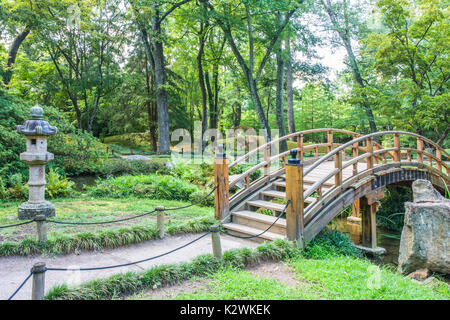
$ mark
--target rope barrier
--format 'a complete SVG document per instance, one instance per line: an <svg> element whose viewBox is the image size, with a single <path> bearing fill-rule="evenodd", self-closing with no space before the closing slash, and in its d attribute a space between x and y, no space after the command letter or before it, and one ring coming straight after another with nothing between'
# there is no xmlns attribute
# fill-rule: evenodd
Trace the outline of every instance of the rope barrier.
<svg viewBox="0 0 450 320"><path fill-rule="evenodd" d="M8 299L9 300L10 300L18 293L31 277L33 274L33 273L31 270L29 274L26 278L22 283L14 292Z"/></svg>
<svg viewBox="0 0 450 320"><path fill-rule="evenodd" d="M152 257L132 262L116 265L100 267L81 268L76 270L83 271L90 271L111 269L116 268L128 266L136 264L153 260L170 254L174 252L184 248L198 241L206 236L212 232L208 231L196 239L192 240L187 243L169 251ZM103 222L99 223L85 223L67 222L51 220L46 221L56 223L63 224L98 224L113 223L113 222L129 220L149 214L155 212L156 210L136 216L128 218L112 221ZM187 206L175 208L165 209L168 210L176 210L190 207L195 205L203 201L213 193L216 188L215 186L208 195L196 202ZM31 277L33 275L33 271L30 271L30 273L27 277L17 289L13 293L8 300L10 300L18 293ZM69 268L46 268L41 272L52 271L69 271L74 270ZM32 221L25 222L17 225L27 224L34 222L34 220L30 220Z"/></svg>
<svg viewBox="0 0 450 320"><path fill-rule="evenodd" d="M101 270L117 268L136 264L153 260L157 258L162 257L179 250L188 246L198 241L211 233L209 231L197 238L181 246L162 254L148 258L133 262L116 265L110 266L100 267L82 268L76 270L79 271L86 271ZM71 271L74 269L66 268L48 268L45 270L52 271Z"/></svg>
<svg viewBox="0 0 450 320"><path fill-rule="evenodd" d="M20 223L8 225L0 226L0 229L12 227L16 227L17 226L29 224L34 222L34 220L29 220L31 221L28 221Z"/></svg>
<svg viewBox="0 0 450 320"><path fill-rule="evenodd" d="M281 213L273 223L265 230L263 232L256 235L250 236L244 236L234 235L227 232L221 227L220 226L220 231L225 234L234 237L244 239L250 239L258 237L262 235L272 228L279 219L284 215L287 208L290 203L290 200L288 200L286 204L286 205Z"/></svg>
<svg viewBox="0 0 450 320"><path fill-rule="evenodd" d="M115 223L135 219L143 216L152 214L153 213L157 210L153 210L149 212L134 216L116 220L99 222L73 222L65 221L49 220L45 220L48 222L58 224L80 225L97 225Z"/></svg>

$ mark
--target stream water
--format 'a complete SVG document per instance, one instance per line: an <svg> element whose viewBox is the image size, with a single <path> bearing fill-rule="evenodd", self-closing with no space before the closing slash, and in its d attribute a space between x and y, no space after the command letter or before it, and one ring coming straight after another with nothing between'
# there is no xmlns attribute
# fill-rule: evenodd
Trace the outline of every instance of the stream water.
<svg viewBox="0 0 450 320"><path fill-rule="evenodd" d="M400 233L395 233L392 231L377 227L377 246L381 247L386 249L386 253L381 259L383 263L392 265L397 266L398 262L399 249L400 241ZM361 224L354 223L348 222L346 217L337 217L332 221L331 226L344 233L348 235L352 239L355 244L361 244L362 238Z"/></svg>

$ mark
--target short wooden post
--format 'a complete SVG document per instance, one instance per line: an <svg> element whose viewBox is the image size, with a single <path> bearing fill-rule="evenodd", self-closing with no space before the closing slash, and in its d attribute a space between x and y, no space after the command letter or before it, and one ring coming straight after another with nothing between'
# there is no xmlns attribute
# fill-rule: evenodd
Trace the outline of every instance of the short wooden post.
<svg viewBox="0 0 450 320"><path fill-rule="evenodd" d="M304 145L304 135L302 134L301 133L298 140L297 138L297 149L298 149L300 153L300 157L299 158L301 162L303 162L304 156L304 149L303 151Z"/></svg>
<svg viewBox="0 0 450 320"><path fill-rule="evenodd" d="M221 220L227 216L229 212L229 185L228 164L227 160L226 155L223 151L223 145L220 145L218 153L216 154L215 163L215 187L216 185L215 194L215 215L216 219Z"/></svg>
<svg viewBox="0 0 450 320"><path fill-rule="evenodd" d="M165 221L165 207L163 206L158 206L157 208L156 206L157 216L157 230L159 238L164 238L165 234L164 219Z"/></svg>
<svg viewBox="0 0 450 320"><path fill-rule="evenodd" d="M360 200L360 205L362 225L362 245L366 247L373 248L377 248L376 220L376 216L377 206L376 202L371 204L369 204L367 197L362 197Z"/></svg>
<svg viewBox="0 0 450 320"><path fill-rule="evenodd" d="M34 264L32 268L32 274L33 272L32 281L32 300L42 300L44 299L45 289L45 277L46 267L45 263L41 262Z"/></svg>
<svg viewBox="0 0 450 320"><path fill-rule="evenodd" d="M304 209L303 192L303 164L296 157L297 153L297 149L291 149L291 159L288 160L286 167L286 200L290 202L286 211L286 233L288 239L295 242L298 247L302 248L304 247L303 232L303 213Z"/></svg>
<svg viewBox="0 0 450 320"><path fill-rule="evenodd" d="M335 168L340 170L336 173L335 178L335 186L337 187L341 185L342 183L342 152L344 151L340 151L335 154Z"/></svg>
<svg viewBox="0 0 450 320"><path fill-rule="evenodd" d="M327 135L328 145L328 153L332 151L333 147L333 131L329 130Z"/></svg>
<svg viewBox="0 0 450 320"><path fill-rule="evenodd" d="M422 155L423 147L423 141L419 136L417 139L417 146L418 154L417 152L418 158L419 159L417 159L419 163L423 163L423 153Z"/></svg>
<svg viewBox="0 0 450 320"><path fill-rule="evenodd" d="M398 133L397 133L395 134L394 135L394 148L397 150L394 150L394 162L399 162L401 161L400 146L400 138Z"/></svg>
<svg viewBox="0 0 450 320"><path fill-rule="evenodd" d="M318 157L318 147L314 147L314 158L317 159Z"/></svg>
<svg viewBox="0 0 450 320"><path fill-rule="evenodd" d="M372 139L370 138L368 138L366 142L367 145L366 148L368 154L369 152L370 156L366 158L367 169L372 169L373 167L373 146Z"/></svg>
<svg viewBox="0 0 450 320"><path fill-rule="evenodd" d="M212 225L210 228L211 233L212 243L213 256L218 259L221 259L222 255L221 241L220 238L220 230L218 225Z"/></svg>
<svg viewBox="0 0 450 320"><path fill-rule="evenodd" d="M442 167L441 163L442 159L442 154L440 149L438 148L436 148L436 157L438 160L436 162L436 166L437 170L442 171Z"/></svg>
<svg viewBox="0 0 450 320"><path fill-rule="evenodd" d="M358 199L354 201L352 205L352 216L355 217L359 217L360 215L360 199Z"/></svg>
<svg viewBox="0 0 450 320"><path fill-rule="evenodd" d="M358 157L359 153L358 146L359 148L359 144L358 142L354 142L352 146L353 158L354 158ZM358 162L355 162L353 165L353 176L357 175L358 173ZM352 137L355 139L359 136L355 135Z"/></svg>
<svg viewBox="0 0 450 320"><path fill-rule="evenodd" d="M46 216L44 215L38 215L33 219L36 221L38 238L39 242L44 243L47 241L47 233Z"/></svg>
<svg viewBox="0 0 450 320"><path fill-rule="evenodd" d="M264 176L268 176L270 173L270 161L271 149L271 145L268 145L264 150L264 160L266 164L264 166Z"/></svg>

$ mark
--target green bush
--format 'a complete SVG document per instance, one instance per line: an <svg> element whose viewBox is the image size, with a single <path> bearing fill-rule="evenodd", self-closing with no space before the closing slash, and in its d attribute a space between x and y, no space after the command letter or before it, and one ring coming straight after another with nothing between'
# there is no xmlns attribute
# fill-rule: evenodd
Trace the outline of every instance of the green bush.
<svg viewBox="0 0 450 320"><path fill-rule="evenodd" d="M123 176L112 178L102 179L98 179L96 186L90 187L88 189L88 193L93 196L103 197L102 196L117 198L130 196L143 197L153 199L161 199L174 200L189 201L191 194L199 190L198 187L180 179L172 176L163 176L156 174L151 175Z"/></svg>
<svg viewBox="0 0 450 320"><path fill-rule="evenodd" d="M46 177L46 196L50 198L63 197L68 196L74 193L74 189L75 182L71 181L66 177L64 177L52 168L50 168Z"/></svg>
<svg viewBox="0 0 450 320"><path fill-rule="evenodd" d="M110 175L128 175L151 174L155 173L164 174L169 174L171 170L162 162L150 161L131 161L123 159L111 159L106 161L104 166L101 170L101 174Z"/></svg>
<svg viewBox="0 0 450 320"><path fill-rule="evenodd" d="M332 256L337 256L342 255L356 257L360 257L362 256L361 252L357 249L351 239L343 233L337 230L330 230L325 228L310 242L307 244L303 253L305 257L315 259L323 259Z"/></svg>
<svg viewBox="0 0 450 320"><path fill-rule="evenodd" d="M196 203L206 197L211 191L212 190L202 190L204 189L191 193L189 201L192 203ZM200 206L206 206L213 207L215 204L215 199L214 194L211 194L211 195L199 203L197 204Z"/></svg>
<svg viewBox="0 0 450 320"><path fill-rule="evenodd" d="M202 163L197 166L193 166L183 163L177 163L174 167L170 172L171 175L200 186L205 186L212 183L214 179L214 166L206 163Z"/></svg>

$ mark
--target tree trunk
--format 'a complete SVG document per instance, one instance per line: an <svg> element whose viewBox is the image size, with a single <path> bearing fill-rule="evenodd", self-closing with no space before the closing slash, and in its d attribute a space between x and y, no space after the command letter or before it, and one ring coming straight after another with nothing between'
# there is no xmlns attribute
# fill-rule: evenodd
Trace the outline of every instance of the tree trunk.
<svg viewBox="0 0 450 320"><path fill-rule="evenodd" d="M288 125L289 133L296 133L295 122L293 104L293 82L292 65L292 61L290 41L290 36L288 36L286 46L288 57L286 63L286 89L287 103L287 107ZM296 141L296 138L293 138L293 141Z"/></svg>
<svg viewBox="0 0 450 320"><path fill-rule="evenodd" d="M6 66L6 69L3 76L3 81L6 86L8 85L12 77L12 72L11 68L12 66L15 62L17 55L19 49L21 45L30 32L31 30L30 26L26 26L24 31L21 32L14 40L10 48Z"/></svg>
<svg viewBox="0 0 450 320"><path fill-rule="evenodd" d="M156 89L156 97L158 113L158 140L159 144L158 149L158 154L170 154L169 114L167 95L165 87L166 83L166 74L164 60L163 44L160 39L161 31L160 25L157 21L158 17L154 17L152 20L153 31L155 35L152 41L152 51L155 65L154 74Z"/></svg>
<svg viewBox="0 0 450 320"><path fill-rule="evenodd" d="M148 60L146 55L145 64L146 85L147 91L147 100L146 105L147 103L148 124L152 149L153 152L157 152L157 141L156 126L157 120L156 115L155 104L153 94L153 81L151 81L151 75L148 68Z"/></svg>
<svg viewBox="0 0 450 320"><path fill-rule="evenodd" d="M205 141L203 140L203 136L206 131L208 122L207 115L207 99L205 83L205 78L202 61L204 51L205 37L203 34L203 23L200 24L199 46L199 50L197 56L198 79L201 93L202 101L202 118L201 116L202 124L202 151L205 147Z"/></svg>
<svg viewBox="0 0 450 320"><path fill-rule="evenodd" d="M281 40L280 40L278 49L276 55L277 67L276 90L276 115L277 125L279 132L279 137L282 137L286 135L286 131L284 119L284 103L283 94L285 74L284 69L284 61L282 55L282 51ZM287 142L288 141L284 140L280 142L280 152L287 151Z"/></svg>

